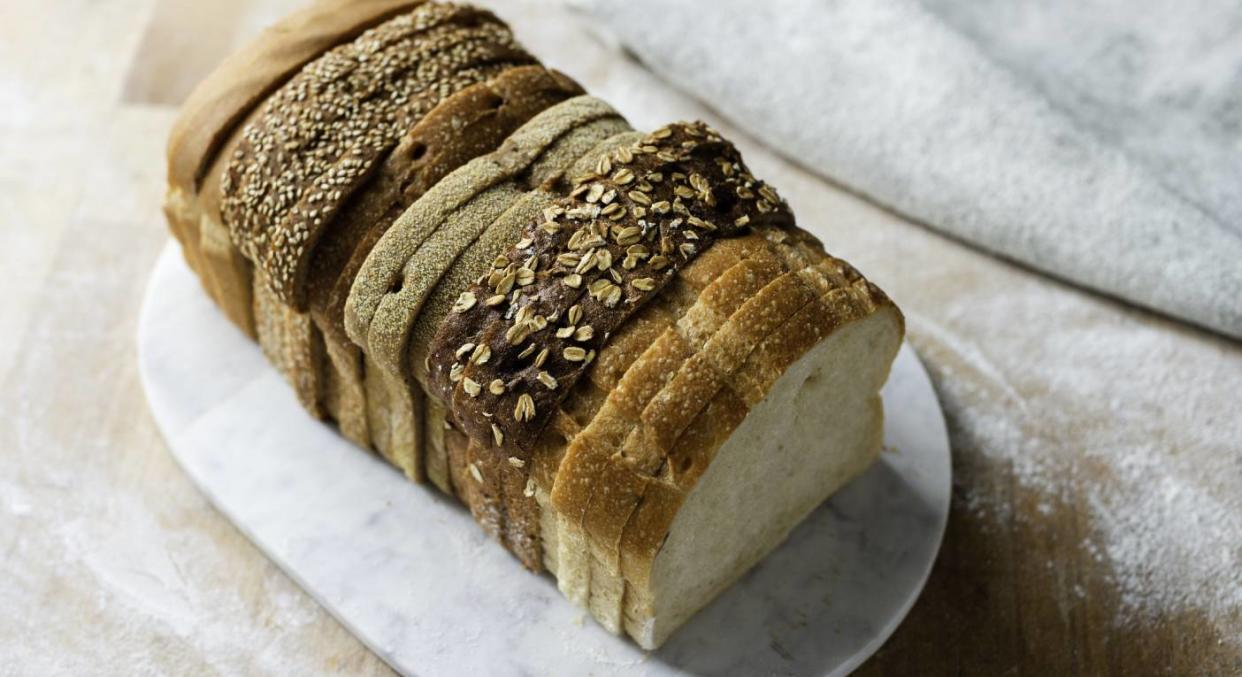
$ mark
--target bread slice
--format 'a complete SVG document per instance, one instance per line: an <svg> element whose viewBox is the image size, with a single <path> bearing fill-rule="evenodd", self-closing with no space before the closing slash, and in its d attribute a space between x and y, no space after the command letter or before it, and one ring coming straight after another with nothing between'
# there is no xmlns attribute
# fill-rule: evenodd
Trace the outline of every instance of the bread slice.
<svg viewBox="0 0 1242 677"><path fill-rule="evenodd" d="M709 466L686 495L664 483L631 521L623 548L633 561L627 581L625 630L644 648L655 649L678 627L776 547L807 514L876 459L882 443L883 413L878 393L902 339L902 320L895 308L888 306L841 326L789 366L714 455ZM779 485L780 491L764 491L764 501L752 500L758 490Z"/></svg>
<svg viewBox="0 0 1242 677"><path fill-rule="evenodd" d="M253 278L254 287L253 292L257 340L265 357L292 387L299 402L308 413L319 419L326 419L324 372L324 348L322 338L311 322L309 316L295 311L276 298L261 273Z"/></svg>

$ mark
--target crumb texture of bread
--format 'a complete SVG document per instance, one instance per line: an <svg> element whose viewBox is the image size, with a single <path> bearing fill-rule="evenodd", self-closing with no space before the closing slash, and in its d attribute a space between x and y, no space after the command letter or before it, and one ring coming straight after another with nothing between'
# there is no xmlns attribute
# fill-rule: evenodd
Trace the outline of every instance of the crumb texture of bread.
<svg viewBox="0 0 1242 677"><path fill-rule="evenodd" d="M791 530L831 494L866 469L879 453L883 437L883 408L878 394L902 337L901 323L891 308L843 326L792 365L726 441L680 507L652 567L648 586L626 590L643 603L635 606L650 613L626 618L627 629L644 648L655 649L690 617L786 539ZM753 498L762 490L764 501Z"/></svg>

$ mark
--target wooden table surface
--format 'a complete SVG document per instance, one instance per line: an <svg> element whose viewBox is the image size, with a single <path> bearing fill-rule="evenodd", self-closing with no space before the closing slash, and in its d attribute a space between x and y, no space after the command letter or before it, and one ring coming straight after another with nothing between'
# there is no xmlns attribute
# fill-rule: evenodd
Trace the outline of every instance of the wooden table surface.
<svg viewBox="0 0 1242 677"><path fill-rule="evenodd" d="M135 323L147 276L166 238L159 209L164 180L163 143L178 101L218 59L296 1L116 0L108 2L56 1L0 5L0 268L6 275L0 310L0 674L381 674L388 669L275 567L201 497L170 458L150 417L136 371ZM907 312L911 340L926 362L945 406L953 443L954 499L946 540L924 594L897 632L861 674L1242 674L1242 615L1238 566L1242 559L1242 351L1237 344L1043 277L940 236L802 171L741 137L739 141L755 171L782 188L805 224L889 291ZM530 0L495 4L532 50L614 103L639 126L700 116L735 134L710 112L589 37L578 19L554 4Z"/></svg>

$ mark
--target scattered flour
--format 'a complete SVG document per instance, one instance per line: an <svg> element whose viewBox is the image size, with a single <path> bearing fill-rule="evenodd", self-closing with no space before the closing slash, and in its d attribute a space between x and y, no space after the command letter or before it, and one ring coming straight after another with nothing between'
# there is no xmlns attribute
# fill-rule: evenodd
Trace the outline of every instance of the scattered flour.
<svg viewBox="0 0 1242 677"><path fill-rule="evenodd" d="M1226 640L1242 647L1242 351L1227 342L1161 322L1136 322L1133 313L1117 313L1107 302L1060 290L1049 291L1049 283L1033 280L1018 294L971 294L941 319L948 327L918 315L908 318L912 337L926 351L956 437L991 460L1008 463L1019 486L1044 496L1035 510L1043 516L1072 501L1088 511L1092 533L1082 547L1110 567L1124 607L1119 622L1204 611ZM1048 327L1022 340L1023 350L988 351L988 343L961 338L994 335L998 315L1014 328ZM966 487L966 508L978 515L1004 521L1013 517L1009 503Z"/></svg>

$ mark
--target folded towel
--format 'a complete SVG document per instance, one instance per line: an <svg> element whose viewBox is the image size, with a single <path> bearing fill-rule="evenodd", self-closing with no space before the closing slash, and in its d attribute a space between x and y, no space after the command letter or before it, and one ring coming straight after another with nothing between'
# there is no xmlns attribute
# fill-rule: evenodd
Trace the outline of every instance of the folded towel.
<svg viewBox="0 0 1242 677"><path fill-rule="evenodd" d="M794 160L919 221L1044 271L1242 339L1242 6L1234 0L1207 0L1190 8L1178 0L1155 0L1138 6L1123 1L1022 3L915 0L680 0L575 0L604 28L659 74L713 106L725 117Z"/></svg>

